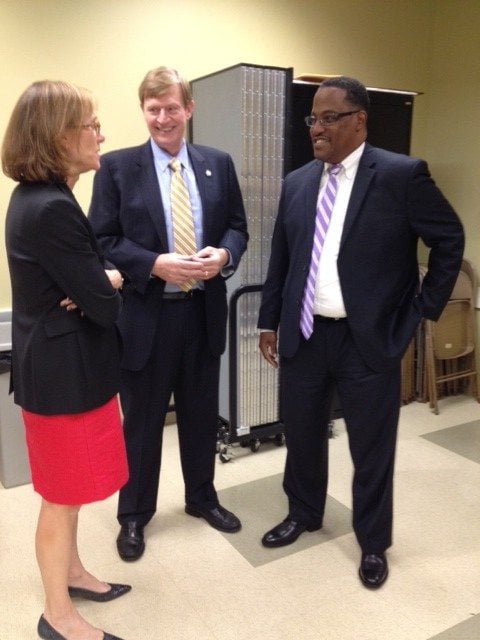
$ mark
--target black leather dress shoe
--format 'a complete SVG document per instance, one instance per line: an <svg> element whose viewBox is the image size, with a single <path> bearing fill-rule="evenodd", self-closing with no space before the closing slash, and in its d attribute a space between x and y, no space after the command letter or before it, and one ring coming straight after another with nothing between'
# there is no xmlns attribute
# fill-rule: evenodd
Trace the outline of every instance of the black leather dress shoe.
<svg viewBox="0 0 480 640"><path fill-rule="evenodd" d="M144 540L143 527L139 525L136 521L130 521L123 525L122 525L116 542L118 552L122 560L127 561L134 561L139 559L142 555L145 549L145 544Z"/></svg>
<svg viewBox="0 0 480 640"><path fill-rule="evenodd" d="M364 586L371 588L378 588L386 581L388 574L388 564L385 555L383 554L362 554L361 563L359 569L359 576Z"/></svg>
<svg viewBox="0 0 480 640"><path fill-rule="evenodd" d="M233 533L239 531L241 528L241 522L234 514L220 505L212 508L203 508L186 505L185 510L186 513L195 517L202 517L214 528L222 532Z"/></svg>
<svg viewBox="0 0 480 640"><path fill-rule="evenodd" d="M97 602L107 602L115 599L127 593L131 590L131 585L106 583L110 585L110 590L106 592L99 592L77 587L68 587L68 591L71 598L76 597Z"/></svg>
<svg viewBox="0 0 480 640"><path fill-rule="evenodd" d="M47 621L43 615L42 615L39 620L37 628L38 636L43 640L66 640L66 638L55 630ZM103 640L122 640L121 638L112 635L104 632Z"/></svg>
<svg viewBox="0 0 480 640"><path fill-rule="evenodd" d="M44 640L66 640L64 636L58 633L46 620L42 614L38 623L37 630L39 637Z"/></svg>
<svg viewBox="0 0 480 640"><path fill-rule="evenodd" d="M321 525L308 526L306 525L287 518L282 522L265 534L262 539L262 544L266 547L279 547L288 545L296 541L301 534L306 531L314 531L320 529Z"/></svg>

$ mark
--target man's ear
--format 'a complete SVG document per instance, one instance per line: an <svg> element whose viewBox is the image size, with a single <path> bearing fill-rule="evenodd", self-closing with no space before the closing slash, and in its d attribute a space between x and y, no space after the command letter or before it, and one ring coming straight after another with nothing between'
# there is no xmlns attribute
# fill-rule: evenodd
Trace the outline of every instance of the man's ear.
<svg viewBox="0 0 480 640"><path fill-rule="evenodd" d="M193 99L192 100L188 102L185 108L186 114L187 119L190 119L193 113L195 107L195 103Z"/></svg>

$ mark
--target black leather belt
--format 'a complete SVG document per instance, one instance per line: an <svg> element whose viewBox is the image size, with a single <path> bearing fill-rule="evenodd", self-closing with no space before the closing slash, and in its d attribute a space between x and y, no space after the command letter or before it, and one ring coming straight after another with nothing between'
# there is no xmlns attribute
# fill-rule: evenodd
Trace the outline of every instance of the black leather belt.
<svg viewBox="0 0 480 640"><path fill-rule="evenodd" d="M314 320L320 322L343 322L347 321L347 317L330 317L319 315L314 315Z"/></svg>
<svg viewBox="0 0 480 640"><path fill-rule="evenodd" d="M175 292L163 292L162 297L163 300L174 301L188 300L193 298L204 294L204 290L200 289L192 289L186 292L181 291Z"/></svg>

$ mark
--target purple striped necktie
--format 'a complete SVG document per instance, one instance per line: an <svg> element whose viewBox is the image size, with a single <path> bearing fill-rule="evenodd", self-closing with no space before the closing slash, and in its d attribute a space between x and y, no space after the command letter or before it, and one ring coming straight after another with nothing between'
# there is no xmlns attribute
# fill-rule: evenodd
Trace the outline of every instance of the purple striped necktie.
<svg viewBox="0 0 480 640"><path fill-rule="evenodd" d="M342 164L335 164L330 166L328 170L329 176L327 183L317 207L313 245L309 273L306 281L303 298L300 321L300 328L305 339L309 339L313 331L313 314L315 287L316 278L322 249L334 206L337 189L337 175L342 168Z"/></svg>

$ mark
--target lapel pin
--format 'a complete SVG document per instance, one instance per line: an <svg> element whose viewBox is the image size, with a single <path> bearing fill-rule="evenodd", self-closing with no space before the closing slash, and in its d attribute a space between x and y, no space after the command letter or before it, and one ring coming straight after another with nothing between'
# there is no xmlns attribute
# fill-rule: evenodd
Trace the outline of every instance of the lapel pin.
<svg viewBox="0 0 480 640"><path fill-rule="evenodd" d="M211 177L212 175L212 173L208 168L205 173L207 177Z"/></svg>

